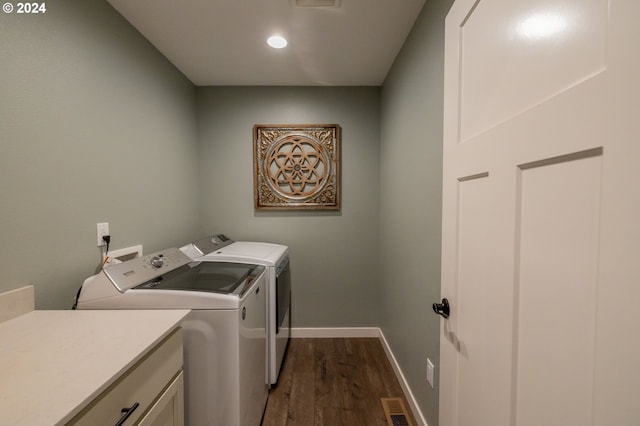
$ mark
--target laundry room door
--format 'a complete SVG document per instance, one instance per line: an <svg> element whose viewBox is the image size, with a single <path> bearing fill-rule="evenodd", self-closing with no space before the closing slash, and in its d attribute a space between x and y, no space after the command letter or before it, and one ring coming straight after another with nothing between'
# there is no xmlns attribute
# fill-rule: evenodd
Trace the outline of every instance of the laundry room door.
<svg viewBox="0 0 640 426"><path fill-rule="evenodd" d="M440 426L559 425L640 425L640 267L640 6L640 0L456 0L446 19L443 202L442 297L448 299L452 311L448 319L441 319Z"/></svg>

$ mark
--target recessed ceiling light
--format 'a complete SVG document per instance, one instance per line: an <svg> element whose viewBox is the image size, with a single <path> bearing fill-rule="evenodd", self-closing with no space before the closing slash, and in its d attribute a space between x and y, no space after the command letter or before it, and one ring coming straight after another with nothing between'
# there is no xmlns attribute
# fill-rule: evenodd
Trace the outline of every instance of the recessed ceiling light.
<svg viewBox="0 0 640 426"><path fill-rule="evenodd" d="M273 48L279 49L283 48L287 46L287 40L281 36L277 35L276 35L269 37L267 40L268 45L272 47Z"/></svg>

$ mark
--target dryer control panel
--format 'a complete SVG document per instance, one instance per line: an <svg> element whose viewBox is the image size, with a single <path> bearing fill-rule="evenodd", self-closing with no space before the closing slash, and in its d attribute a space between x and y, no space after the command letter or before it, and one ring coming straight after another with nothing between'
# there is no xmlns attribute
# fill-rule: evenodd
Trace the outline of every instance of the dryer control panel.
<svg viewBox="0 0 640 426"><path fill-rule="evenodd" d="M232 244L234 241L225 235L223 234L216 234L209 237L193 242L193 245L197 248L201 255L206 255L210 253L228 245Z"/></svg>
<svg viewBox="0 0 640 426"><path fill-rule="evenodd" d="M112 282L121 292L155 278L187 264L191 263L192 259L176 248L171 248L165 250L134 259L118 264L108 266L104 268L104 272Z"/></svg>

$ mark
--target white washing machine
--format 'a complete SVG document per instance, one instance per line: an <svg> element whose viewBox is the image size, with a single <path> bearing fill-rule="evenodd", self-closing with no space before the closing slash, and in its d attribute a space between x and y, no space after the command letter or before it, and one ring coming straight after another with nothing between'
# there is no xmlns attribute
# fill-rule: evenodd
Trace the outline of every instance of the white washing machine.
<svg viewBox="0 0 640 426"><path fill-rule="evenodd" d="M216 234L181 247L180 250L195 260L206 262L222 262L243 263L263 265L267 268L268 283L267 288L267 374L266 381L269 387L276 385L291 333L291 276L290 272L288 247L283 245L260 242L236 242L222 234Z"/></svg>
<svg viewBox="0 0 640 426"><path fill-rule="evenodd" d="M78 298L77 309L192 309L182 324L184 338L185 404L185 424L192 426L218 426L222 425L259 426L268 396L268 387L265 383L266 367L266 301L268 268L259 264L223 262L196 262L175 248L105 267L102 272L84 281Z"/></svg>

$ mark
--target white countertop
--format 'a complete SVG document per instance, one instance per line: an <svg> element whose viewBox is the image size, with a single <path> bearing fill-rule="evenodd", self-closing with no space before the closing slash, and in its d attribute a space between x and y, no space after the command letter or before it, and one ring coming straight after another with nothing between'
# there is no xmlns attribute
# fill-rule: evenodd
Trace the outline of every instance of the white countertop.
<svg viewBox="0 0 640 426"><path fill-rule="evenodd" d="M50 426L66 423L180 324L189 310L103 310L33 311L0 324L0 425Z"/></svg>

